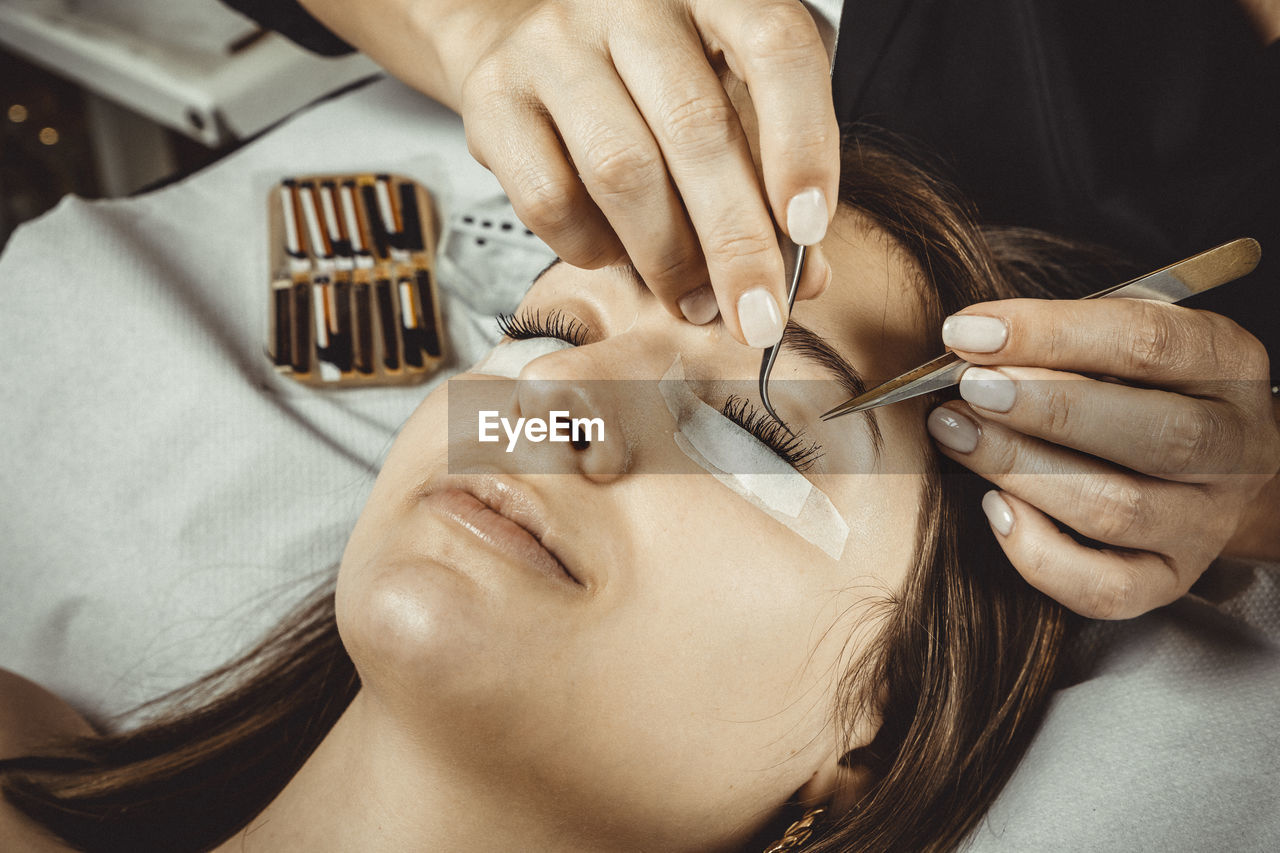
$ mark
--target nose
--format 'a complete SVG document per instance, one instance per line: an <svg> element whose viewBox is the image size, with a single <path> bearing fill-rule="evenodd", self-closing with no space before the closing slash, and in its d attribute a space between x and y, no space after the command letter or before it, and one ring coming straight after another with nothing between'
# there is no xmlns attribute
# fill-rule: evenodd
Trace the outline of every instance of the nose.
<svg viewBox="0 0 1280 853"><path fill-rule="evenodd" d="M524 448L542 454L543 470L579 473L596 483L610 483L629 471L631 457L626 408L625 380L609 378L609 372L600 370L589 347L550 353L527 364L516 381L515 404L516 416L545 421L549 429L548 440Z"/></svg>

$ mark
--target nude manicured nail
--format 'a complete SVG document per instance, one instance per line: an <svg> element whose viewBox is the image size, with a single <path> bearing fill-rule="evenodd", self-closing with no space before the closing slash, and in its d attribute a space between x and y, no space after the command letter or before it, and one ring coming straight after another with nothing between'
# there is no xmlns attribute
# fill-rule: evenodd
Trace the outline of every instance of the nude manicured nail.
<svg viewBox="0 0 1280 853"><path fill-rule="evenodd" d="M738 317L743 335L750 347L763 349L779 342L783 331L784 323L777 301L764 287L748 290L740 296L737 303Z"/></svg>
<svg viewBox="0 0 1280 853"><path fill-rule="evenodd" d="M1014 523L1014 517L1010 507L997 491L993 490L986 493L983 498L981 504L984 511L994 529L1002 536L1008 536L1012 530Z"/></svg>
<svg viewBox="0 0 1280 853"><path fill-rule="evenodd" d="M966 369L959 383L959 390L962 398L977 407L996 412L1008 412L1016 401L1017 391L1016 382L998 371L974 366Z"/></svg>
<svg viewBox="0 0 1280 853"><path fill-rule="evenodd" d="M972 315L953 315L945 320L942 327L942 337L944 345L957 350L979 353L989 353L998 351L1006 343L1008 331L1004 322L998 318Z"/></svg>
<svg viewBox="0 0 1280 853"><path fill-rule="evenodd" d="M969 418L951 409L939 407L931 412L927 420L927 430L941 444L960 453L970 453L976 448L980 435L978 425Z"/></svg>
<svg viewBox="0 0 1280 853"><path fill-rule="evenodd" d="M789 202L787 208L787 232L794 243L806 246L817 244L824 238L828 224L828 211L825 193L820 188L810 187L796 194Z"/></svg>
<svg viewBox="0 0 1280 853"><path fill-rule="evenodd" d="M719 311L718 306L714 292L708 284L682 296L678 301L678 305L686 320L695 325L703 325L714 320Z"/></svg>

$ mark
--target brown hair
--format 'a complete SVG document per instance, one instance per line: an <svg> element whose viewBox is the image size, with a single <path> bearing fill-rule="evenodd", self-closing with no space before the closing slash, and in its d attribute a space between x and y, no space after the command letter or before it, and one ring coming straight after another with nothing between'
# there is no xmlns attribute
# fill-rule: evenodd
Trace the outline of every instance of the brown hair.
<svg viewBox="0 0 1280 853"><path fill-rule="evenodd" d="M356 671L337 634L332 579L257 646L198 682L148 703L167 710L158 719L128 732L70 739L36 755L0 761L0 774L5 774L3 792L11 804L78 850L199 851L210 849L234 834L273 800L326 735L358 691Z"/></svg>
<svg viewBox="0 0 1280 853"><path fill-rule="evenodd" d="M851 813L830 818L806 851L941 851L956 848L979 821L1014 770L1040 720L1055 677L1067 626L1066 611L1021 580L999 547L979 506L988 483L940 454L928 453L915 566L872 647L842 680L837 708L847 733L862 714L878 716L882 723L872 744L847 753L844 763L868 766L874 781ZM891 238L920 272L928 327L938 330L944 317L972 303L1000 298L1081 296L1120 274L1129 265L1104 249L1082 246L1030 229L979 227L975 212L954 189L905 157L889 153L873 128L845 140L840 199L865 214Z"/></svg>
<svg viewBox="0 0 1280 853"><path fill-rule="evenodd" d="M1062 609L1023 583L1000 552L979 509L982 481L945 459L936 459L927 473L915 569L889 612L872 651L842 678L838 707L846 732L862 714L874 713L884 721L873 743L849 754L846 761L872 767L876 779L853 813L831 818L808 848L815 851L949 850L971 830L1012 772L1044 708L1065 631ZM0 762L9 802L75 848L90 850L206 850L229 838L272 801L321 741L357 692L359 678L337 635L332 589L328 586L243 657L162 702L172 706L161 718L130 732L72 739L34 755ZM845 143L841 197L883 228L921 272L931 327L936 329L943 316L973 302L1000 297L1080 295L1092 277L1072 246L1040 234L1012 229L982 230L961 198L928 173L887 150L865 129Z"/></svg>

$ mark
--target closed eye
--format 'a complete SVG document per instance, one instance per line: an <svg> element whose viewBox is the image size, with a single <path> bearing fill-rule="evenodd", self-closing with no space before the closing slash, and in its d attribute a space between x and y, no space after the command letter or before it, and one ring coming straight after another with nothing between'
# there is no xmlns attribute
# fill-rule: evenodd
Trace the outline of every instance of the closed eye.
<svg viewBox="0 0 1280 853"><path fill-rule="evenodd" d="M729 395L720 412L751 434L798 471L805 471L824 454L821 445L792 430L781 421L769 415L747 399L739 395ZM523 340L535 338L555 338L579 347L589 342L590 332L585 324L562 309L556 308L543 312L539 309L524 308L514 314L502 314L497 317L498 327L503 335L513 340Z"/></svg>
<svg viewBox="0 0 1280 853"><path fill-rule="evenodd" d="M785 424L740 395L729 395L720 412L749 432L790 465L803 473L823 455L822 445L804 438L801 433L794 432Z"/></svg>
<svg viewBox="0 0 1280 853"><path fill-rule="evenodd" d="M500 314L497 318L498 327L503 335L513 340L523 340L541 337L557 338L575 346L582 346L588 342L589 331L584 323L559 308L551 309L544 315L541 310L525 308L513 314Z"/></svg>

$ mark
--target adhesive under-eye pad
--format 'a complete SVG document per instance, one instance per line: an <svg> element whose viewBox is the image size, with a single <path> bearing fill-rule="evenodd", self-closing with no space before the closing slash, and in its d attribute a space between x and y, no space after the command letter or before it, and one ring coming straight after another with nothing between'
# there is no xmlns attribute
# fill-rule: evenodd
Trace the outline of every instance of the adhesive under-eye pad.
<svg viewBox="0 0 1280 853"><path fill-rule="evenodd" d="M468 372L502 377L516 380L527 364L538 358L573 346L573 344L557 338L539 337L514 341L495 347L487 357Z"/></svg>
<svg viewBox="0 0 1280 853"><path fill-rule="evenodd" d="M828 498L805 477L748 432L704 402L691 390L685 380L681 360L678 356L660 382L660 391L676 424L675 444L693 461L743 498L835 559L842 555L849 532L848 525Z"/></svg>

